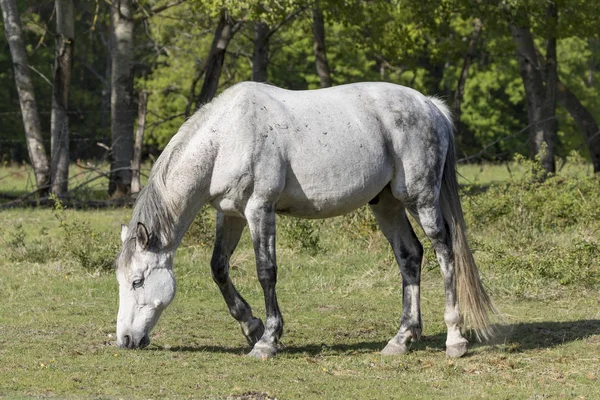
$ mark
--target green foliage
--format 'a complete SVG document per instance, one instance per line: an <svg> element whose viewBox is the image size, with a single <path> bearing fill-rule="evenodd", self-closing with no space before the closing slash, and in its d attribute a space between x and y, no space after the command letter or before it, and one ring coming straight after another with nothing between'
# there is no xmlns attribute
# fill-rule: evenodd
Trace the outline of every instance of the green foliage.
<svg viewBox="0 0 600 400"><path fill-rule="evenodd" d="M318 4L324 14L327 56L334 85L363 81L388 81L409 86L430 95L439 95L451 105L473 30L472 22L477 18L484 26L469 71L462 107L462 128L473 134L474 143L458 149L461 156L478 154L483 146L493 143L478 160L510 160L516 154L529 154L526 105L509 25L513 21L530 23L538 47L543 51L545 33L549 27L545 16L547 2L506 0L501 2L474 2L467 0L382 1L344 0L320 0ZM194 111L219 15L224 8L234 21L244 21L242 29L234 36L227 50L218 92L251 77L253 22L260 20L277 29L270 38L269 83L292 89L315 89L320 85L316 69L312 33L312 8L316 3L304 0L237 1L227 0L205 0L187 1L152 16L150 10L170 4L167 0L135 1L136 24L134 58L135 89L151 92L148 108L145 143L155 153L163 148L185 120L187 110ZM110 143L110 104L109 3L75 0L76 47L70 94L70 131L78 157L101 157L106 153L95 145L99 141ZM564 1L555 1L559 9L558 32L558 65L560 78L594 116L600 114L600 78L600 44L596 27L600 24L598 2L588 0ZM54 56L54 18L52 2L18 0L30 61L36 72L32 74L46 142L48 148L52 88L41 76L51 79ZM0 88L0 111L3 123L0 151L4 158L26 156L21 118L7 42L2 35L0 42ZM564 159L572 149L587 157L587 146L579 128L565 110L558 107L559 125L557 155Z"/></svg>
<svg viewBox="0 0 600 400"><path fill-rule="evenodd" d="M281 217L279 221L278 231L282 233L286 240L286 243L289 248L295 248L299 245L302 250L312 255L315 255L325 250L321 245L320 233L320 228L323 224L323 220L310 220L285 217Z"/></svg>
<svg viewBox="0 0 600 400"><path fill-rule="evenodd" d="M12 262L26 262L42 263L57 259L60 255L58 249L53 245L52 241L48 235L48 230L43 226L32 241L27 241L27 235L21 223L18 223L8 231L8 239L6 242L5 256Z"/></svg>
<svg viewBox="0 0 600 400"><path fill-rule="evenodd" d="M185 247L191 246L210 247L214 244L215 234L215 226L214 219L215 211L206 204L200 211L188 229L183 239L182 244Z"/></svg>
<svg viewBox="0 0 600 400"><path fill-rule="evenodd" d="M595 176L583 176L568 172L562 175L540 179L542 172L538 163L518 157L517 161L524 166L525 174L502 184L492 186L482 193L467 197L463 202L467 223L471 232L480 232L474 239L475 248L481 252L486 264L491 265L508 283L507 291L523 295L539 289L540 285L555 283L562 285L579 285L592 288L600 285L600 241L596 233L600 230L600 198L599 194L600 180ZM571 165L577 166L581 159L571 154ZM489 240L484 237L491 234L497 236L497 240ZM547 239L553 236L557 239Z"/></svg>
<svg viewBox="0 0 600 400"><path fill-rule="evenodd" d="M108 272L113 270L114 266L114 259L119 249L119 245L114 236L99 232L91 226L88 221L70 220L61 202L58 198L54 197L54 205L53 214L64 234L63 248L67 252L88 272Z"/></svg>
<svg viewBox="0 0 600 400"><path fill-rule="evenodd" d="M541 171L537 164L518 156L517 161L525 165L527 173L518 179L490 187L486 192L467 202L469 214L472 218L472 224L479 226L494 224L500 224L507 229L531 232L533 234L541 232L553 232L558 229L566 229L582 223L598 220L600 216L600 197L598 193L599 178L595 176L554 176L542 181L540 177ZM518 225L511 222L518 221Z"/></svg>
<svg viewBox="0 0 600 400"><path fill-rule="evenodd" d="M346 235L353 240L357 240L369 242L373 239L373 235L378 231L378 227L376 219L367 206L364 206L353 212L347 214L341 217L339 224L335 224L345 236Z"/></svg>

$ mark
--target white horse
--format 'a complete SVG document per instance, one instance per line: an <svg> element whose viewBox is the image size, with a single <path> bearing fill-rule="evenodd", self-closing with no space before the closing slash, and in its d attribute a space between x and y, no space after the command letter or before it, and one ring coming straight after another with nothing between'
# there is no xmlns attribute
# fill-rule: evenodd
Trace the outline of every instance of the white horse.
<svg viewBox="0 0 600 400"><path fill-rule="evenodd" d="M407 218L406 209L415 217L432 243L443 274L446 296L444 319L447 325L446 354L454 358L466 354L468 342L461 333L463 315L479 337L486 338L494 332L487 313L495 309L484 289L467 243L455 171L453 127L448 109L440 100L425 96L412 89L388 83L359 83L312 91L290 91L263 84L246 82L228 89L184 123L155 163L148 182L137 200L129 227L123 225L121 236L123 245L117 259L117 274L120 300L117 324L117 345L126 348L146 347L149 343L149 333L174 296L176 286L172 268L174 256L185 232L202 206L209 202L217 211L217 233L211 264L213 278L252 349L249 355L260 359L274 356L284 328L276 296L276 213L303 218L326 218L341 215L369 203L381 229L393 249L402 276L403 290L403 310L399 330L383 350L382 354L405 354L411 342L419 339L422 329L420 302L420 275L423 250ZM229 260L247 223L255 251L258 278L264 291L266 310L266 324L254 316L251 308L238 292L229 277Z"/></svg>

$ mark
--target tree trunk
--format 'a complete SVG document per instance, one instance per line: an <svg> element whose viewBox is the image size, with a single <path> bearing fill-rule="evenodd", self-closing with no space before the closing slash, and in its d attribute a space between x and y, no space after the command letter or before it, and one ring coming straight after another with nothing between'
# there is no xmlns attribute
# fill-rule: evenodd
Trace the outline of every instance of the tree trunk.
<svg viewBox="0 0 600 400"><path fill-rule="evenodd" d="M134 145L134 151L132 163L132 172L131 193L137 193L141 190L140 171L141 167L142 149L145 126L147 108L148 96L148 92L144 91L139 92L138 107L138 121Z"/></svg>
<svg viewBox="0 0 600 400"><path fill-rule="evenodd" d="M73 58L74 44L74 13L72 0L55 0L56 12L56 24L57 33L56 40L54 77L51 122L51 192L59 196L65 195L68 189L69 155L69 134L68 105L68 98Z"/></svg>
<svg viewBox="0 0 600 400"><path fill-rule="evenodd" d="M325 37L325 29L322 11L319 7L318 1L317 0L313 9L313 48L316 59L316 66L320 81L321 88L332 87L331 75L326 54Z"/></svg>
<svg viewBox="0 0 600 400"><path fill-rule="evenodd" d="M464 96L465 87L472 61L475 56L478 41L481 35L482 29L482 23L477 17L473 21L473 30L467 51L465 55L463 65L454 96L454 120L458 134L458 138L462 145L472 146L476 143L472 132L466 129L461 119L461 107Z"/></svg>
<svg viewBox="0 0 600 400"><path fill-rule="evenodd" d="M102 41L106 47L106 54L104 62L105 67L104 70L104 77L102 85L102 89L100 103L100 128L104 134L110 128L111 92L112 61L111 48L111 40L109 39L108 42L102 36ZM110 38L111 34L110 33L111 28L109 25L107 28Z"/></svg>
<svg viewBox="0 0 600 400"><path fill-rule="evenodd" d="M594 173L600 173L600 129L598 124L591 113L587 109L579 100L575 94L557 77L556 82L556 98L576 122L584 135L589 150L593 165ZM536 47L536 55L540 60L544 60L544 57Z"/></svg>
<svg viewBox="0 0 600 400"><path fill-rule="evenodd" d="M42 138L40 121L35 98L33 84L30 76L29 65L21 28L19 15L15 0L0 0L4 24L5 33L10 49L14 70L16 85L18 92L28 151L31 164L33 168L38 189L42 192L47 192L49 184L49 165Z"/></svg>
<svg viewBox="0 0 600 400"><path fill-rule="evenodd" d="M111 134L111 170L108 194L112 197L121 197L129 194L131 187L131 163L133 155L133 127L134 123L133 102L133 45L134 25L132 0L114 0L111 7Z"/></svg>
<svg viewBox="0 0 600 400"><path fill-rule="evenodd" d="M547 22L549 25L549 32L547 36L547 43L545 67L545 89L544 100L542 106L542 119L541 123L543 134L542 142L546 144L546 150L541 156L542 165L546 172L555 173L556 167L554 156L555 152L555 144L558 125L556 118L556 92L558 76L557 73L557 42L555 30L557 26L558 12L554 2L549 2L547 12ZM539 149L543 144L539 143Z"/></svg>
<svg viewBox="0 0 600 400"><path fill-rule="evenodd" d="M251 81L266 82L268 78L268 73L267 69L269 60L269 40L271 33L268 25L263 22L254 22L254 44Z"/></svg>
<svg viewBox="0 0 600 400"><path fill-rule="evenodd" d="M536 55L533 38L529 27L511 25L511 31L517 47L517 54L520 72L524 85L527 103L527 108L530 133L530 138L531 152L533 156L537 156L542 147L542 143L545 143L546 147L542 162L546 171L551 172L551 165L553 165L554 154L550 152L554 151L554 139L556 135L556 131L552 132L550 131L546 132L551 126L545 123L544 119L548 117L549 101L544 108L546 94L540 64ZM551 164L548 160L552 160Z"/></svg>
<svg viewBox="0 0 600 400"><path fill-rule="evenodd" d="M557 96L558 100L574 119L584 134L589 150L592 161L594 173L600 173L600 128L591 113L585 108L574 94L559 80L557 88Z"/></svg>
<svg viewBox="0 0 600 400"><path fill-rule="evenodd" d="M206 65L203 85L197 100L196 107L197 109L212 100L216 93L218 86L227 47L230 41L241 26L241 23L234 23L226 10L222 10L218 25L214 37L212 45Z"/></svg>

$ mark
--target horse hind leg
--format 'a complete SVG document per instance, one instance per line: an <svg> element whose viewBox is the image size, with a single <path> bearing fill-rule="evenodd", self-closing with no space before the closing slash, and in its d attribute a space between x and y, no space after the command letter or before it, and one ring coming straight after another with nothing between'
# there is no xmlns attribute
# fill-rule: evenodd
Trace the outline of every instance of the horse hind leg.
<svg viewBox="0 0 600 400"><path fill-rule="evenodd" d="M265 330L261 320L253 316L251 307L241 296L231 281L229 274L229 260L239 241L246 223L244 219L236 217L226 216L221 213L217 213L217 230L214 250L211 262L211 268L213 280L219 288L223 296L231 314L240 324L244 336L252 347L260 338Z"/></svg>
<svg viewBox="0 0 600 400"><path fill-rule="evenodd" d="M452 247L451 233L449 227L443 217L441 209L438 203L432 201L425 205L419 206L417 210L419 221L425 233L431 241L434 250L444 279L445 293L445 310L444 317L447 327L446 354L450 357L460 357L466 353L468 349L468 341L462 336L461 332L462 318L459 310L457 294L455 267L454 255Z"/></svg>
<svg viewBox="0 0 600 400"><path fill-rule="evenodd" d="M400 328L396 336L390 340L381 353L387 355L404 354L408 352L411 341L416 341L421 337L422 323L420 305L420 283L421 265L423 254L423 247L417 238L407 217L403 203L393 197L389 187L382 191L378 197L378 201L370 204L379 226L392 248L402 276L403 295L402 306L402 314Z"/></svg>

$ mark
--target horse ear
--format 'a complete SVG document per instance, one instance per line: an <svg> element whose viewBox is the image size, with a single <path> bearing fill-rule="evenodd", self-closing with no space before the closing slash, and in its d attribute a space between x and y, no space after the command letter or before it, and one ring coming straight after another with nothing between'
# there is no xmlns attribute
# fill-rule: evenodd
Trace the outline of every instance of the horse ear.
<svg viewBox="0 0 600 400"><path fill-rule="evenodd" d="M127 236L128 231L128 227L124 224L121 224L121 238L122 244L124 243Z"/></svg>
<svg viewBox="0 0 600 400"><path fill-rule="evenodd" d="M148 248L149 240L149 234L144 224L140 222L139 221L137 225L136 240L137 246L139 246L142 250L146 250Z"/></svg>

